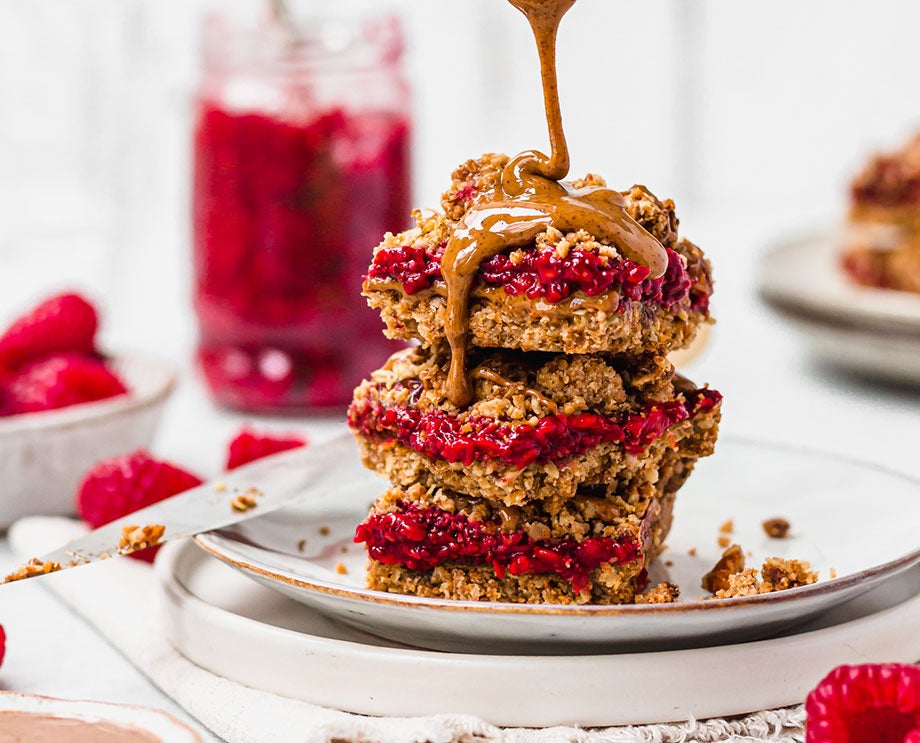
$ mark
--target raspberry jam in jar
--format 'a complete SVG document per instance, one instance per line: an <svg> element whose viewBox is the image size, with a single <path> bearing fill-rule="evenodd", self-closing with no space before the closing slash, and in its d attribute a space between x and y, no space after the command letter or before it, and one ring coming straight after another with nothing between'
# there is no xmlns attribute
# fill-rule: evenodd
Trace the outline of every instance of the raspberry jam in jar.
<svg viewBox="0 0 920 743"><path fill-rule="evenodd" d="M205 68L196 105L193 199L194 299L199 328L198 360L213 398L224 406L260 412L298 412L347 406L354 386L399 346L383 338L379 317L367 307L360 291L372 250L385 232L405 229L409 217L410 199L408 93L401 69L402 37L396 18L311 21L296 29L270 24L259 30L236 30L217 18L208 19L204 35Z"/></svg>

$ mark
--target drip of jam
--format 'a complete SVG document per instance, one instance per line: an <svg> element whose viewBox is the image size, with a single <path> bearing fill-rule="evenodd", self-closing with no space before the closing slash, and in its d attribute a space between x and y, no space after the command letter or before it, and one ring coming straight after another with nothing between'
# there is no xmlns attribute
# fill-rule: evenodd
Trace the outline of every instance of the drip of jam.
<svg viewBox="0 0 920 743"><path fill-rule="evenodd" d="M562 124L557 85L555 42L560 21L576 0L510 0L529 20L538 48L551 150L551 157L535 151L521 153L507 164L498 185L470 208L453 231L445 249L441 269L447 292L445 334L451 349L451 362L447 382L447 396L456 407L466 407L473 399L472 387L466 373L466 354L470 290L481 263L512 248L528 245L542 232L552 226L564 232L584 229L599 239L614 245L628 258L648 268L650 277L658 278L666 272L668 260L663 246L625 211L625 199L619 192L596 186L577 188L562 180L569 171L569 155Z"/></svg>
<svg viewBox="0 0 920 743"><path fill-rule="evenodd" d="M430 458L462 463L467 466L477 461L498 460L521 469L534 463L560 462L605 442L622 442L627 453L635 455L642 452L672 426L697 414L711 409L719 403L721 395L714 390L701 389L685 394L685 399L653 404L641 412L617 418L589 413L574 415L551 415L540 418L536 425L507 423L482 416L457 417L440 410L421 411L415 407L399 406L385 407L376 401L354 402L349 410L349 425L366 437L394 438L405 446Z"/></svg>
<svg viewBox="0 0 920 743"><path fill-rule="evenodd" d="M414 503L400 502L398 511L387 513L374 513L356 529L354 542L367 544L369 557L379 562L392 565L402 565L411 570L425 571L447 562L468 565L491 565L500 580L507 574L514 576L554 573L570 583L576 593L588 587L590 572L605 564L625 564L637 561L641 556L641 545L633 539L615 539L607 537L590 537L580 542L573 539L562 539L533 541L522 531L501 531L496 523L472 521L464 513L452 513L434 508L421 508Z"/></svg>

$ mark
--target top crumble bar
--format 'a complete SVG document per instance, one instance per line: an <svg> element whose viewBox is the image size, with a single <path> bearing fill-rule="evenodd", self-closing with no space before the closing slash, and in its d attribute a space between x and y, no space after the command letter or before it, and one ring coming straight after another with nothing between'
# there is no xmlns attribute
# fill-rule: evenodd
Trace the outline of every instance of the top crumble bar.
<svg viewBox="0 0 920 743"><path fill-rule="evenodd" d="M663 277L650 280L648 268L623 257L616 248L598 241L584 229L566 234L550 227L530 245L491 258L480 265L470 302L470 341L473 346L567 353L603 353L626 354L666 352L690 344L700 324L709 322L709 298L712 292L711 267L699 248L677 235L678 221L671 200L661 201L640 185L623 192L626 211L668 250L668 269ZM508 159L505 155L488 155L466 162L454 172L451 187L442 198L443 213L415 213L416 227L397 235L387 234L376 250L362 289L370 305L380 310L389 338L418 339L430 345L443 343L447 296L439 265L450 234L469 208L493 187ZM574 183L577 187L605 184L600 177L592 175Z"/></svg>

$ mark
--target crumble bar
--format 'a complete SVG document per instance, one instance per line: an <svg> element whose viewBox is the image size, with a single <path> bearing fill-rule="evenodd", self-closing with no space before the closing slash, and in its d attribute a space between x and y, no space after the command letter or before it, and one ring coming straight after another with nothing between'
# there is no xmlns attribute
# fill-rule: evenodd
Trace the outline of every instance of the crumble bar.
<svg viewBox="0 0 920 743"><path fill-rule="evenodd" d="M718 431L721 398L714 391L698 389L678 375L664 358L649 357L631 365L598 355L566 356L496 352L476 356L476 402L463 412L452 406L443 393L448 359L432 350L412 349L397 353L356 390L348 420L358 440L363 462L399 485L434 484L514 505L531 500L565 500L584 484L619 485L636 481L654 484L660 478L681 486L698 458L711 454Z"/></svg>
<svg viewBox="0 0 920 743"><path fill-rule="evenodd" d="M615 247L601 243L584 230L564 234L550 227L528 247L490 258L479 267L469 306L470 345L481 347L569 353L662 353L689 345L700 325L709 322L708 304L712 289L711 268L699 248L678 236L673 201L662 202L640 185L623 192L627 212L665 247L669 260L667 273L660 279L648 279L648 269L621 256ZM508 159L504 156L488 155L463 165L454 173L452 187L442 198L443 213L415 213L416 227L398 235L388 234L377 248L363 287L370 306L380 310L389 338L418 339L429 345L445 341L446 295L439 262L452 230L480 195L493 187ZM604 185L601 178L591 175L574 185Z"/></svg>
<svg viewBox="0 0 920 743"><path fill-rule="evenodd" d="M648 585L647 566L660 552L671 523L674 491L664 491L647 502L640 513L622 513L611 498L609 510L597 509L594 495L576 496L553 514L534 504L512 509L445 490L417 485L410 488L391 488L377 500L367 520L357 528L356 540L368 544L368 585L378 590L424 596L466 600L506 601L516 603L629 603ZM664 591L655 591L658 602L664 599Z"/></svg>
<svg viewBox="0 0 920 743"><path fill-rule="evenodd" d="M920 293L920 135L916 135L897 151L876 155L856 177L851 187L850 228L842 263L844 269L857 284Z"/></svg>

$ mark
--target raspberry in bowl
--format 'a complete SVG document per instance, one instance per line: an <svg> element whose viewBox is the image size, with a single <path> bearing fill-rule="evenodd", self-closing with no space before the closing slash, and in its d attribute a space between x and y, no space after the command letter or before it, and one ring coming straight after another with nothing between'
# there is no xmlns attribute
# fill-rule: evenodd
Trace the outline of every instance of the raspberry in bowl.
<svg viewBox="0 0 920 743"><path fill-rule="evenodd" d="M36 514L68 514L73 512L72 495L83 473L97 460L150 444L165 402L174 385L174 372L157 360L133 356L106 355L99 350L96 338L100 315L91 301L75 293L62 293L42 301L14 321L0 337L0 467L5 474L5 486L0 497L0 530L22 516Z"/></svg>

